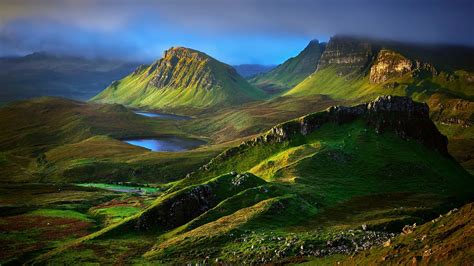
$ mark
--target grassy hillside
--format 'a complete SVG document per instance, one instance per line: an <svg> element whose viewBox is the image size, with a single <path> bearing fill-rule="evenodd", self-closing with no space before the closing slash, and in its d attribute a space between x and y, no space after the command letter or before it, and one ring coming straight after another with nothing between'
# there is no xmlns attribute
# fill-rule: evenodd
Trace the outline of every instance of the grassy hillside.
<svg viewBox="0 0 474 266"><path fill-rule="evenodd" d="M316 40L314 40L309 43L307 47L295 57L289 59L269 72L255 76L248 81L254 85L266 91L270 94L277 94L287 90L296 85L316 70L317 65L325 46L322 42L321 44Z"/></svg>
<svg viewBox="0 0 474 266"><path fill-rule="evenodd" d="M91 104L58 98L39 98L11 104L0 109L0 164L1 182L76 182L80 181L95 182L127 181L150 182L166 182L182 177L189 171L203 164L213 155L222 150L223 146L204 147L186 152L170 153L158 153L124 143L119 139L134 137L156 137L172 135L193 138L204 138L181 131L176 121L148 118L137 114L120 105Z"/></svg>
<svg viewBox="0 0 474 266"><path fill-rule="evenodd" d="M220 154L204 167L174 185L146 209L122 222L80 239L39 257L35 261L98 261L102 263L115 263L117 259L96 251L107 247L108 251L123 257L125 263L157 263L218 262L281 263L290 262L292 258L322 255L343 254L364 250L387 241L407 223L423 222L453 204L464 201L473 196L471 189L474 179L446 153L446 142L427 117L427 109L410 101L388 98L355 108L333 108L325 112L317 113L278 125L266 133ZM121 243L125 250L109 243ZM412 123L420 124L419 130L413 128Z"/></svg>
<svg viewBox="0 0 474 266"><path fill-rule="evenodd" d="M323 265L334 264L343 265L408 264L429 265L435 264L446 265L462 265L471 263L474 259L473 248L473 212L473 203L469 203L459 209L455 208L424 224L412 225L406 227L400 235L378 247L361 253L355 256L337 255L325 258L314 258L309 260L305 265Z"/></svg>
<svg viewBox="0 0 474 266"><path fill-rule="evenodd" d="M106 103L118 103L138 107L144 107L152 109L179 110L183 113L220 106L231 105L261 99L265 96L263 92L251 85L244 79L231 67L201 52L186 48L172 48L165 52L163 58L149 66L142 66L125 78L115 82L98 95L94 97L91 101Z"/></svg>

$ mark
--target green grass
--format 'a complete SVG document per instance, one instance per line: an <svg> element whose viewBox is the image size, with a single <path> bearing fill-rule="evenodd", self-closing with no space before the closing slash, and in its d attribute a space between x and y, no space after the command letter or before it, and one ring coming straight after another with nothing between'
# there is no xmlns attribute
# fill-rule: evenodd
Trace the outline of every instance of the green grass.
<svg viewBox="0 0 474 266"><path fill-rule="evenodd" d="M137 73L133 73L121 80L114 83L92 99L92 101L107 103L119 103L136 107L166 110L178 110L182 112L199 110L241 103L264 98L264 93L251 85L235 72L231 67L212 58L200 52L185 48L172 48L166 52L164 57L145 69ZM172 64L175 71L171 72L167 83L162 86L156 87L149 82L155 77L160 77L169 73L168 64ZM173 54L177 54L178 61L174 62ZM188 53L190 55L181 55ZM211 87L207 88L209 83Z"/></svg>
<svg viewBox="0 0 474 266"><path fill-rule="evenodd" d="M117 206L115 207L111 207L96 209L91 213L95 216L101 216L106 217L106 224L110 224L118 222L137 213L141 210L141 208L132 206Z"/></svg>
<svg viewBox="0 0 474 266"><path fill-rule="evenodd" d="M173 135L189 138L207 139L206 137L184 132L177 121L150 119L136 114L120 105L90 104L58 98L39 98L8 105L0 109L0 122L4 125L0 130L0 145L1 155L0 164L1 182L102 182L125 181L166 183L180 178L204 163L211 157L222 150L222 145L204 146L188 152L166 153L151 152L145 149L123 143L120 139L132 137L156 137Z"/></svg>
<svg viewBox="0 0 474 266"><path fill-rule="evenodd" d="M349 123L343 124L326 123L307 136L297 134L284 142L251 145L211 163L208 169L178 182L146 209L96 233L70 243L66 246L83 246L95 241L107 241L119 237L118 232L128 232L135 237L143 233L132 230L137 221L148 221L143 218L158 213L166 214L173 202L186 198L187 193L198 187L208 187L214 194L211 208L197 215L176 228L166 228L157 224L154 231L149 231L159 239L145 254L146 259L162 263L202 261L208 256L229 261L238 261L243 258L253 261L257 258L274 256L260 250L255 250L250 247L263 244L257 240L265 235L298 238L297 245L317 244L333 237L333 233L359 228L366 223L370 228L397 231L406 223L420 222L442 210L448 205L463 201L472 196L471 188L474 181L470 175L452 159L445 157L413 140L404 140L391 132L377 134L361 120ZM246 175L250 178L244 187L232 185L236 177L227 173L232 171L241 172L251 172L256 175ZM45 255L39 259L60 258L67 247L63 247ZM272 251L278 248L279 242L270 241L264 246ZM288 254L298 255L299 250L287 250ZM241 240L250 238L249 242Z"/></svg>
<svg viewBox="0 0 474 266"><path fill-rule="evenodd" d="M114 184L98 183L84 183L80 184L76 184L79 186L86 187L93 187L98 188L115 191L120 191L124 190L126 191L130 190L134 191L135 190L139 190L147 194L151 193L155 193L160 191L160 189L156 187L143 186L123 185Z"/></svg>
<svg viewBox="0 0 474 266"><path fill-rule="evenodd" d="M28 213L27 215L34 216L43 216L50 217L67 218L80 220L87 221L92 221L88 215L71 210L48 209L47 209L40 209Z"/></svg>
<svg viewBox="0 0 474 266"><path fill-rule="evenodd" d="M269 72L256 76L249 80L253 84L265 90L270 94L279 94L295 86L316 70L317 65L322 53L322 48L320 44L316 42L311 42L301 53L294 57L289 59Z"/></svg>

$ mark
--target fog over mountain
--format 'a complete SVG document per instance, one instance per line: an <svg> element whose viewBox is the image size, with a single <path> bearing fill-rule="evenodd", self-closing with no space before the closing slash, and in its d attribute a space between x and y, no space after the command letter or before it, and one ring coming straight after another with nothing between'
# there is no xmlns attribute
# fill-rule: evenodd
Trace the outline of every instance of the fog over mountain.
<svg viewBox="0 0 474 266"><path fill-rule="evenodd" d="M375 0L337 0L333 1L323 0L313 1L307 0L249 1L212 0L196 1L186 0L168 1L156 1L142 0L133 2L122 0L115 1L103 0L69 1L48 0L44 1L24 0L0 0L0 56L23 55L36 51L43 51L92 57L120 58L130 60L154 60L168 47L179 45L193 47L213 55L220 60L233 64L251 63L266 64L277 64L294 55L304 47L309 39L316 38L326 42L334 34L352 34L414 42L474 45L474 32L471 15L474 11L474 2L467 0L419 0L415 1Z"/></svg>

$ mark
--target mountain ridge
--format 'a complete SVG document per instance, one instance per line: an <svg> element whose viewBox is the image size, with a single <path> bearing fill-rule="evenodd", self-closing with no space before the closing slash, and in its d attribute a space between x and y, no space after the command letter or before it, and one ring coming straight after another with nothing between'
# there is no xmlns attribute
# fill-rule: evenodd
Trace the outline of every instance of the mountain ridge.
<svg viewBox="0 0 474 266"><path fill-rule="evenodd" d="M277 94L288 89L297 84L309 75L315 71L322 53L324 51L326 44L314 39L309 42L308 44L297 56L290 58L272 70L266 73L258 75L250 79L250 82L255 85L272 94Z"/></svg>

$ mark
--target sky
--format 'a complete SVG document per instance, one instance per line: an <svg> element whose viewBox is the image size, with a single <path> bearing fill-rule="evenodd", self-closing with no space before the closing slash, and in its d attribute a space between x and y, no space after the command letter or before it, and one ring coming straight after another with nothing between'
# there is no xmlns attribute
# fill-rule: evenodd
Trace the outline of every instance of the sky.
<svg viewBox="0 0 474 266"><path fill-rule="evenodd" d="M164 50L172 46L184 46L199 50L229 64L278 64L302 50L312 38L327 42L334 34L350 34L412 42L458 44L474 46L474 0L156 0L0 0L0 56L23 55L37 51L91 57L107 58L138 62L150 62L160 57Z"/></svg>

